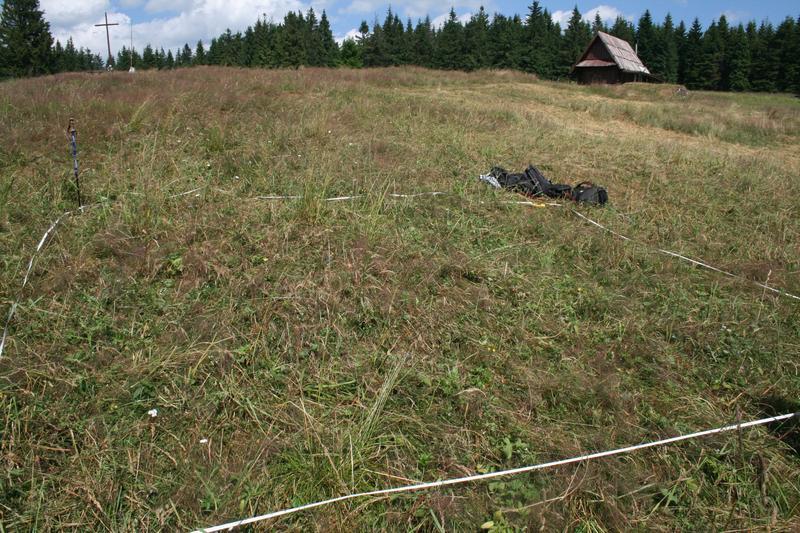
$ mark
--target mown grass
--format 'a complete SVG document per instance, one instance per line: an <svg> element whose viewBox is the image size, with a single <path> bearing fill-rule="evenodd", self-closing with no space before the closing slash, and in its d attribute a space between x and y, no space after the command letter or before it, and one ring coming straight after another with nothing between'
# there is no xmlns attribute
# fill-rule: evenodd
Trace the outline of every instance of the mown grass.
<svg viewBox="0 0 800 533"><path fill-rule="evenodd" d="M6 306L17 297L23 269L42 233L57 214L74 206L65 128L69 115L77 118L85 198L102 204L67 220L39 257L0 365L3 417L0 519L5 530L150 530L194 528L345 493L518 466L647 440L797 408L800 317L797 304L741 282L687 266L596 231L563 209L515 206L474 179L496 163L515 170L533 162L556 182L598 181L609 188L611 206L586 211L597 220L644 242L701 258L740 275L800 293L798 107L781 96L693 94L687 99L672 98L670 88L637 85L600 89L542 82L514 73L441 73L417 69L262 71L204 68L162 73L63 76L0 84L1 123L7 138L0 151L0 293ZM445 490L344 503L259 526L319 530L474 530L491 520L495 529L662 530L794 529L798 527L797 433L759 428L572 467ZM386 193L444 190L448 196L395 199ZM296 201L252 200L264 194L305 195ZM324 202L323 197L364 194L355 202Z"/></svg>

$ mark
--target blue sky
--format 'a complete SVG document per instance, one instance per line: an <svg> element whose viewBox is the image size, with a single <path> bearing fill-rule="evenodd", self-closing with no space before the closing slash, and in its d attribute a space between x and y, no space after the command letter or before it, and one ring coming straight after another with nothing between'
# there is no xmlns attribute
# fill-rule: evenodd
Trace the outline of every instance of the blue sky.
<svg viewBox="0 0 800 533"><path fill-rule="evenodd" d="M200 39L206 42L229 27L234 31L243 30L262 14L279 21L288 10L306 10L311 4L318 13L326 9L335 35L340 38L355 31L363 18L371 24L376 16L382 20L389 5L385 0L320 0L310 4L305 0L39 0L56 38L64 41L71 35L77 46L84 46L105 55L105 31L92 25L102 21L104 11L109 11L109 20L121 24L111 30L113 52L130 41L132 25L135 48L140 49L147 43L173 50L188 41L192 46ZM738 0L666 0L646 2L627 0L603 0L591 2L577 1L578 8L588 17L593 18L596 11L609 21L619 14L636 21L645 9L650 9L655 19L660 20L670 11L676 21L683 19L689 24L694 17L699 17L704 26L724 12L731 22L768 19L776 24L788 15L800 16L800 3L784 0L776 0L757 2ZM509 0L454 0L447 2L436 0L396 0L391 3L392 9L405 19L408 15L414 19L429 14L433 20L443 20L451 6L465 19L482 5L490 12L500 12L504 14L525 13L530 2ZM541 2L558 20L566 20L576 1L553 0Z"/></svg>

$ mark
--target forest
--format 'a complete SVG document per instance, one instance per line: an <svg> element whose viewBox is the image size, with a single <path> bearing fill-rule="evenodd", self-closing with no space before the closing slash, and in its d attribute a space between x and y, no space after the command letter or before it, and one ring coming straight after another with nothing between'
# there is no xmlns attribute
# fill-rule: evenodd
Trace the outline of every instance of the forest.
<svg viewBox="0 0 800 533"><path fill-rule="evenodd" d="M730 24L724 15L704 28L697 18L689 26L682 21L676 23L668 13L662 22L655 22L647 9L636 23L620 16L609 25L598 16L589 23L575 6L565 28L553 21L550 12L535 0L524 15L489 14L482 7L464 23L451 8L448 19L438 28L428 18L404 21L390 7L383 21L362 21L355 37L336 42L325 10L318 16L312 7L306 12L289 12L280 23L260 18L243 32L227 31L205 44L201 41L174 51L148 45L140 52L123 46L111 64L121 69L165 69L203 65L268 68L331 67L379 67L409 65L448 70L509 69L532 73L543 79L567 79L572 66L597 31L605 31L635 45L642 60L657 79L695 89L729 91L800 92L800 20L788 16L776 26L768 21ZM76 49L70 38L65 47L51 39L45 20L41 20L42 37L38 55L20 68L7 68L18 59L10 56L14 41L7 23L6 7L17 2L5 1L0 30L0 57L5 53L0 74L13 77L77 70L95 70L106 66L100 56L84 49Z"/></svg>

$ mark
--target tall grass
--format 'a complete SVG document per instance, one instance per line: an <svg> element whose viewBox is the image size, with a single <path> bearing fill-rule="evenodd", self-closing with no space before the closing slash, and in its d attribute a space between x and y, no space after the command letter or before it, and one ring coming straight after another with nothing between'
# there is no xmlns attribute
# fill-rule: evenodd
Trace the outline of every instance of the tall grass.
<svg viewBox="0 0 800 533"><path fill-rule="evenodd" d="M84 196L104 205L67 220L39 257L1 361L0 523L5 530L183 530L345 493L516 466L693 430L797 406L800 317L796 304L611 238L581 223L566 210L507 205L507 194L488 190L475 178L495 164L517 170L532 162L556 182L596 181L608 187L611 204L589 215L639 240L704 259L733 272L800 293L798 106L785 96L693 94L680 100L666 87L636 85L597 89L545 82L517 73L445 73L414 69L269 71L205 68L179 71L58 76L0 84L1 124L8 140L0 155L0 314L18 292L22 267L53 217L74 205L63 185L70 177L70 158L63 130L70 115L77 119ZM315 530L417 530L524 529L624 530L793 529L798 527L796 431L759 429L481 485L333 506L263 526ZM451 192L442 197L392 198L390 192ZM303 195L292 201L254 200L266 194ZM325 202L324 197L363 194L352 202Z"/></svg>

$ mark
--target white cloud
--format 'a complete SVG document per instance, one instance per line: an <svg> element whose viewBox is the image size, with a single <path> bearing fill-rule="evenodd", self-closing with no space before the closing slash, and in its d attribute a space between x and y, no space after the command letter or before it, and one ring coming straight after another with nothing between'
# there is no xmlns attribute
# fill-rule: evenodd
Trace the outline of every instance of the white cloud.
<svg viewBox="0 0 800 533"><path fill-rule="evenodd" d="M72 1L56 0L40 0L40 7L45 14L45 18L50 22L51 26L61 27L75 25L103 14L109 7L109 0L76 0Z"/></svg>
<svg viewBox="0 0 800 533"><path fill-rule="evenodd" d="M602 20L607 23L612 22L619 16L630 20L634 19L632 15L625 15L622 11L615 7L601 4L582 13L582 19L589 22L594 22L595 15L599 13ZM557 10L550 15L554 23L559 23L562 29L566 27L572 15L572 10Z"/></svg>
<svg viewBox="0 0 800 533"><path fill-rule="evenodd" d="M409 17L416 19L424 17L433 12L439 11L443 5L441 1L431 0L405 0L399 7L392 5L392 10L404 18ZM353 1L340 11L344 13L356 13L375 14L382 23L385 12L386 0L351 0ZM475 12L482 4L489 12L491 4L491 1L473 0L459 0L450 2L444 5L451 6L457 11L466 9Z"/></svg>
<svg viewBox="0 0 800 533"><path fill-rule="evenodd" d="M134 47L141 51L147 42L156 47L175 50L188 42L192 47L201 38L207 46L211 38L219 35L229 28L233 31L243 30L254 23L259 15L279 20L289 11L305 10L306 6L299 0L182 0L170 3L157 0L148 0L155 10L168 5L170 11L178 11L173 15L133 24ZM42 0L42 6L54 37L64 43L71 35L76 47L87 47L104 58L107 54L105 28L93 26L103 21L103 13L108 7L108 0L74 0L69 3L59 0ZM117 22L121 25L109 28L112 50L114 54L124 45L129 47L131 17L123 12L109 12L109 22ZM136 0L127 0L129 5L143 2Z"/></svg>
<svg viewBox="0 0 800 533"><path fill-rule="evenodd" d="M448 12L440 15L436 17L431 20L432 27L436 28L440 28L448 21L449 17L449 10ZM463 24L466 24L470 19L472 15L471 13L464 13L460 15L457 15L457 19Z"/></svg>
<svg viewBox="0 0 800 533"><path fill-rule="evenodd" d="M724 15L729 23L737 23L741 22L745 20L749 17L749 13L746 11L740 11L726 10L719 15Z"/></svg>
<svg viewBox="0 0 800 533"><path fill-rule="evenodd" d="M145 10L152 13L169 11L170 12L180 12L193 6L193 0L148 0L145 6Z"/></svg>
<svg viewBox="0 0 800 533"><path fill-rule="evenodd" d="M599 5L586 12L583 16L585 20L593 21L598 13L604 22L613 22L617 17L621 17L625 18L625 16L620 10L615 7L606 5Z"/></svg>
<svg viewBox="0 0 800 533"><path fill-rule="evenodd" d="M336 42L341 46L344 41L348 39L352 39L355 40L356 36L361 35L357 28L353 28L347 32L343 35L337 36L335 38Z"/></svg>

